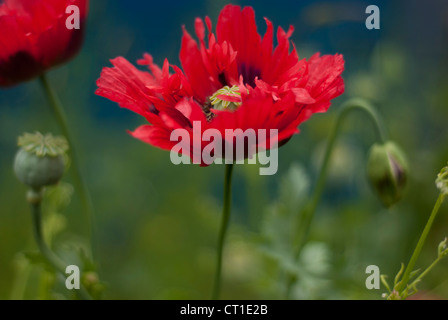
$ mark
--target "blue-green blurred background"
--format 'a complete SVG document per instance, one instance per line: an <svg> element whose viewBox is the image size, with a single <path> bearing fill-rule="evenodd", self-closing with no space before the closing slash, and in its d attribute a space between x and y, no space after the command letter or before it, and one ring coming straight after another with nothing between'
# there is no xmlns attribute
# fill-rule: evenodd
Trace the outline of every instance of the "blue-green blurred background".
<svg viewBox="0 0 448 320"><path fill-rule="evenodd" d="M346 62L344 95L335 100L328 113L316 115L301 126L301 133L279 150L279 172L273 176L259 176L255 165L235 166L232 221L225 253L223 299L276 299L282 297L283 287L281 267L285 236L301 204L307 199L306 190L313 187L325 142L341 103L352 96L370 99L384 117L390 137L406 150L411 168L408 186L402 201L390 209L383 208L368 185L365 172L366 155L375 138L369 119L361 114L353 114L346 123L336 149L326 189L311 230L310 241L298 267L301 277L292 297L303 299L379 299L386 289L368 291L365 286L367 265L379 265L381 272L393 277L403 262L407 262L438 195L434 182L437 173L448 162L448 2L443 0L347 1L263 1L232 1L231 3L254 6L260 33L265 31L264 16L286 29L292 24L296 28L292 38L302 58L319 51L323 54L343 53ZM104 297L112 299L206 299L210 294L215 264L215 252L220 220L224 167L217 165L204 168L171 164L168 153L131 138L126 132L144 123L144 119L95 94L95 82L104 66L110 66L109 59L122 55L133 62L149 51L160 66L166 57L177 66L183 25L193 33L195 17L210 16L215 25L220 10L228 1L126 1L111 0L91 2L85 43L81 53L71 62L50 72L49 77L65 106L77 144L82 169L95 206L94 256L100 278L105 284ZM22 253L37 251L32 236L29 208L25 200L26 187L17 181L12 170L17 137L26 131L59 132L38 82L33 81L13 88L0 90L0 299L62 298L64 292L39 265L32 267ZM69 203L58 203L49 197L47 201L47 225L54 229L53 248L70 262L79 261L71 253L85 241L85 219L76 189ZM444 204L417 266L426 267L436 258L438 244L448 233L448 209ZM419 287L440 298L448 298L448 262L444 261L431 272ZM377 4L381 11L381 30L367 30L365 8L371 4ZM69 171L63 181L72 183Z"/></svg>

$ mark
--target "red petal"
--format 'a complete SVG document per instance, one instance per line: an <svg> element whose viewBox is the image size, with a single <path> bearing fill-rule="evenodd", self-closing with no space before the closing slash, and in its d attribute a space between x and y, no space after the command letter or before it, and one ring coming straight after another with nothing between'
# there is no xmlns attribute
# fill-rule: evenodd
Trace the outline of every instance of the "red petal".
<svg viewBox="0 0 448 320"><path fill-rule="evenodd" d="M241 96L234 94L220 94L222 95L218 95L217 98L224 101L234 102L237 103L242 101L241 98Z"/></svg>
<svg viewBox="0 0 448 320"><path fill-rule="evenodd" d="M344 92L344 82L341 75L344 69L344 60L341 54L331 55L327 55L320 57L318 53L310 58L309 65L309 79L306 88L314 99L316 99L316 103L308 107L315 112L323 112L327 110L330 105L330 100L340 95Z"/></svg>
<svg viewBox="0 0 448 320"><path fill-rule="evenodd" d="M129 132L133 137L138 139L144 142L160 148L166 150L170 150L177 143L170 141L170 137L172 130L163 127L144 125L138 128L133 132Z"/></svg>
<svg viewBox="0 0 448 320"><path fill-rule="evenodd" d="M234 50L238 52L237 60L238 64L249 63L259 67L261 53L260 50L261 42L261 38L257 31L254 11L252 7L246 7L241 10L240 6L232 5L227 5L220 13L217 26L217 38L220 43L226 41L230 43Z"/></svg>
<svg viewBox="0 0 448 320"><path fill-rule="evenodd" d="M196 34L198 38L201 42L203 42L205 37L205 29L204 24L201 18L196 18L195 23L195 28Z"/></svg>
<svg viewBox="0 0 448 320"><path fill-rule="evenodd" d="M146 86L156 84L155 80L149 73L138 70L122 56L110 61L115 66L112 68L104 68L99 79L96 82L98 88L95 93L118 103L121 107L129 109L141 115L146 116L151 113L150 110L150 106L153 105L154 100L149 98L154 96Z"/></svg>
<svg viewBox="0 0 448 320"><path fill-rule="evenodd" d="M0 3L0 79L0 85L10 85L33 78L52 67L68 61L78 52L82 45L85 26L85 22L88 9L88 0L30 0L26 1L6 0ZM69 5L75 5L80 9L81 28L70 30L65 26L68 15L65 11Z"/></svg>
<svg viewBox="0 0 448 320"><path fill-rule="evenodd" d="M296 103L305 104L311 104L316 102L316 100L312 98L308 91L306 89L302 88L293 88L290 90L294 93L295 97L295 101Z"/></svg>
<svg viewBox="0 0 448 320"><path fill-rule="evenodd" d="M147 65L149 69L150 69L155 78L156 79L160 80L162 77L162 71L159 66L158 66L153 62L153 58L151 54L146 53L142 56L144 57L136 62L140 65Z"/></svg>
<svg viewBox="0 0 448 320"><path fill-rule="evenodd" d="M182 44L180 54L180 58L183 69L190 83L195 96L198 100L205 104L207 97L220 88L218 84L213 82L213 79L207 70L206 66L205 66L197 43L183 27L184 34L182 40Z"/></svg>

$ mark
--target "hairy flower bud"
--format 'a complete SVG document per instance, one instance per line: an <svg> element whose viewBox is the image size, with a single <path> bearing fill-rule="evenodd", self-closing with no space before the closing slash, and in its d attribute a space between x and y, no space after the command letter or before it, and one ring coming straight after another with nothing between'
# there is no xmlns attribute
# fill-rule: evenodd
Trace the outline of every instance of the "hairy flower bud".
<svg viewBox="0 0 448 320"><path fill-rule="evenodd" d="M389 207L399 201L402 195L407 180L408 166L404 154L395 143L389 141L383 144L374 144L370 151L367 164L367 174L371 184L379 197L384 206Z"/></svg>
<svg viewBox="0 0 448 320"><path fill-rule="evenodd" d="M45 186L56 184L62 177L65 170L65 162L64 157L65 153L68 149L67 141L61 137L54 137L50 134L44 135L38 132L34 134L26 133L20 137L18 145L21 147L16 155L14 163L14 171L19 180L33 189L38 190Z"/></svg>
<svg viewBox="0 0 448 320"><path fill-rule="evenodd" d="M448 238L446 238L441 242L440 243L438 247L438 256L441 257L448 255L448 251L447 246L448 242Z"/></svg>
<svg viewBox="0 0 448 320"><path fill-rule="evenodd" d="M444 196L447 196L448 194L448 166L443 168L442 169L438 175L436 181L436 185L437 187Z"/></svg>

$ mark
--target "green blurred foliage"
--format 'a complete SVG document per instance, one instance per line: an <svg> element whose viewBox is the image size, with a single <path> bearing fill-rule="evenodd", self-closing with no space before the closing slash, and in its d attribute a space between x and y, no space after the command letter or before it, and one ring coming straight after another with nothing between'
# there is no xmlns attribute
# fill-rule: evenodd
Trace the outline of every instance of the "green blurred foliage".
<svg viewBox="0 0 448 320"><path fill-rule="evenodd" d="M284 288L282 273L287 270L297 273L299 280L292 297L300 299L380 299L385 289L368 291L365 286L367 265L379 265L382 274L396 275L402 262L407 263L438 194L434 181L440 169L448 160L448 126L447 61L440 61L438 68L425 68L425 61L419 61L391 38L380 40L369 58L370 64L345 73L346 93L336 100L327 114L317 115L301 126L301 133L279 150L279 173L274 176L259 176L257 165L236 166L234 176L232 219L225 250L222 299L281 299ZM87 282L95 278L95 268L101 283L102 297L109 299L208 299L211 291L221 210L224 167L215 165L206 168L171 165L168 153L132 139L125 131L143 123L143 119L120 109L118 119L105 117L97 108L101 99L94 96L94 81L99 75L99 68L92 65L91 55L113 55L110 48L103 47L101 52L85 51L71 63L50 73L50 78L66 107L80 153L83 172L92 195L96 213L93 251L94 265L82 260L81 248L90 256L79 197L66 185L72 181L69 171L59 189L48 192L44 202L47 234L55 251L68 262L79 263L85 267ZM16 137L26 131L59 132L38 84L31 82L10 90L7 99L0 93L0 299L71 299L63 287L63 279L47 271L39 262L32 234L30 213L25 198L26 188L13 176L12 163L16 149ZM293 223L313 187L326 139L340 104L350 97L361 97L372 100L386 120L390 138L401 145L410 160L410 179L402 201L390 209L384 209L368 185L365 172L366 154L376 137L363 115L352 115L346 123L332 160L326 188L311 229L310 239L298 263L291 262L288 252ZM427 266L437 255L437 245L448 233L447 205L444 204L416 267ZM442 261L425 279L419 288L441 298L448 298L447 261ZM120 43L130 45L132 31L121 28ZM301 43L302 52L312 52L313 44ZM93 10L92 21L101 13ZM113 41L106 35L102 42ZM119 109L114 103L107 107Z"/></svg>

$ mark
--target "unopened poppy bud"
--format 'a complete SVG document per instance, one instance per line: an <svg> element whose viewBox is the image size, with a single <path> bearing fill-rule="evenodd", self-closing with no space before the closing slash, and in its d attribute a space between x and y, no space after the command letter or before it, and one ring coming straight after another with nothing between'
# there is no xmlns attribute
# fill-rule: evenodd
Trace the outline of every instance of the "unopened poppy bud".
<svg viewBox="0 0 448 320"><path fill-rule="evenodd" d="M447 242L448 244L448 238L446 238L439 244L438 249L438 256L440 257L448 255Z"/></svg>
<svg viewBox="0 0 448 320"><path fill-rule="evenodd" d="M54 137L50 134L44 135L38 132L34 134L25 133L23 136L19 137L18 145L21 147L16 155L14 163L14 171L19 180L30 187L35 190L40 190L42 187L57 184L62 177L65 170L65 162L64 157L65 153L68 149L68 144L64 137Z"/></svg>
<svg viewBox="0 0 448 320"><path fill-rule="evenodd" d="M396 144L390 141L383 144L374 144L370 151L367 164L367 173L369 180L384 206L389 207L399 201L402 195L407 180L408 166L404 154Z"/></svg>
<svg viewBox="0 0 448 320"><path fill-rule="evenodd" d="M447 196L448 194L448 166L442 169L438 175L436 181L436 185L437 187L443 195L443 196Z"/></svg>
<svg viewBox="0 0 448 320"><path fill-rule="evenodd" d="M100 283L99 278L97 273L93 271L87 271L86 273L85 271L82 280L83 278L83 283L86 287L87 288L91 288L99 284Z"/></svg>

